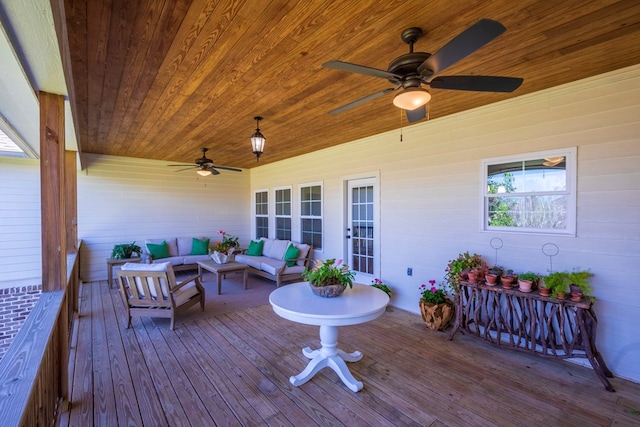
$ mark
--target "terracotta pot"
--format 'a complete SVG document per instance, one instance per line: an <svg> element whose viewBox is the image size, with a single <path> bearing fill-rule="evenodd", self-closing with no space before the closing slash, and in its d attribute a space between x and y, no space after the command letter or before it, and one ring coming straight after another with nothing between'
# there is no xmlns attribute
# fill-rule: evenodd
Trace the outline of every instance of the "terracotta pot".
<svg viewBox="0 0 640 427"><path fill-rule="evenodd" d="M539 293L542 297L543 296L547 297L551 295L551 291L549 288L541 287L539 289Z"/></svg>
<svg viewBox="0 0 640 427"><path fill-rule="evenodd" d="M511 289L512 287L513 281L513 277L509 276L510 277L501 277L501 283L503 288L507 289Z"/></svg>
<svg viewBox="0 0 640 427"><path fill-rule="evenodd" d="M565 300L566 298L566 292L562 291L558 291L556 294L556 298L559 300Z"/></svg>
<svg viewBox="0 0 640 427"><path fill-rule="evenodd" d="M427 328L434 330L444 330L450 323L453 318L455 311L455 306L450 302L439 304L428 303L421 299L419 302L421 314Z"/></svg>
<svg viewBox="0 0 640 427"><path fill-rule="evenodd" d="M570 297L571 301L577 302L582 301L583 297L583 293L581 292L571 292Z"/></svg>
<svg viewBox="0 0 640 427"><path fill-rule="evenodd" d="M468 279L468 281L471 283L476 283L477 277L477 275L475 271L470 271L467 273Z"/></svg>
<svg viewBox="0 0 640 427"><path fill-rule="evenodd" d="M525 292L527 293L532 291L533 287L533 282L529 280L518 280L519 289L521 292Z"/></svg>
<svg viewBox="0 0 640 427"><path fill-rule="evenodd" d="M497 282L498 276L495 274L488 274L484 277L486 277L487 286L488 285L492 286L497 284Z"/></svg>

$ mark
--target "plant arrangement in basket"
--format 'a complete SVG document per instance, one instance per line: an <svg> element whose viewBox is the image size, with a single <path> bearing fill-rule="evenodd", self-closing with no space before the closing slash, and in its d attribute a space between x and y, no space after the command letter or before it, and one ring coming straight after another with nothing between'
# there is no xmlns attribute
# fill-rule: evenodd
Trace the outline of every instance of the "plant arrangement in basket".
<svg viewBox="0 0 640 427"><path fill-rule="evenodd" d="M142 252L141 248L137 244L136 246L135 242L124 244L118 244L113 247L111 255L111 259L125 259L132 258L133 255L140 256Z"/></svg>
<svg viewBox="0 0 640 427"><path fill-rule="evenodd" d="M421 294L421 301L428 303L435 304L450 303L447 292L441 287L436 287L436 280L429 280L430 287L424 284L419 287Z"/></svg>
<svg viewBox="0 0 640 427"><path fill-rule="evenodd" d="M355 273L349 270L348 265L342 263L342 260L328 259L324 261L320 260L316 260L313 268L303 270L303 279L316 287L321 287L339 284L346 288L348 285L351 289Z"/></svg>
<svg viewBox="0 0 640 427"><path fill-rule="evenodd" d="M384 283L381 279L375 278L372 282L372 286L377 288L383 291L390 297L391 297L391 290L389 286Z"/></svg>
<svg viewBox="0 0 640 427"><path fill-rule="evenodd" d="M236 248L239 244L239 238L231 235L222 230L218 230L217 233L221 235L222 239L213 246L213 250L221 253L228 254L230 250Z"/></svg>

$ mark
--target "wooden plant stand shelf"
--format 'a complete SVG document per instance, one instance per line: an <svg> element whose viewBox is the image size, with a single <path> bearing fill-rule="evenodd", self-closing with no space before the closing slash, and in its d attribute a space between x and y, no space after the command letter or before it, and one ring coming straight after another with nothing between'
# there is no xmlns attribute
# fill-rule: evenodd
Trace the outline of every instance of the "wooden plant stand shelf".
<svg viewBox="0 0 640 427"><path fill-rule="evenodd" d="M596 347L597 318L591 301L587 298L579 302L564 300L541 296L536 292L525 293L516 289L504 289L501 285L489 286L484 283L474 284L462 281L458 295L455 326L448 338L452 339L458 331L466 331L499 347L504 347L531 352L541 356L564 359L571 358L587 358L607 391L615 391L607 378L613 377Z"/></svg>

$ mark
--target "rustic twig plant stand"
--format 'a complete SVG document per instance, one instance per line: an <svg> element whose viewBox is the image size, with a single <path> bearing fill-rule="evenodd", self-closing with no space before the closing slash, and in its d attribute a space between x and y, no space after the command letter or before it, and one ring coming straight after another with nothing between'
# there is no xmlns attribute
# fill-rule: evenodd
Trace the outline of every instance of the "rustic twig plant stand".
<svg viewBox="0 0 640 427"><path fill-rule="evenodd" d="M541 296L534 292L525 293L515 289L504 289L500 286L489 286L484 283L474 284L462 281L458 295L455 326L449 337L451 340L457 331L465 330L498 346L531 352L542 356L566 359L571 358L587 358L598 376L608 391L615 391L607 378L613 377L596 347L597 320L591 300L586 298L578 302Z"/></svg>

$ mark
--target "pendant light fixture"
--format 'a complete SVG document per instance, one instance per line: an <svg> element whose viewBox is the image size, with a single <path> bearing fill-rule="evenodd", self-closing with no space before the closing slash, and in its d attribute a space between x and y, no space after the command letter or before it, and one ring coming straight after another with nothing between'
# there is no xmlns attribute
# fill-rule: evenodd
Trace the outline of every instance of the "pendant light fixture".
<svg viewBox="0 0 640 427"><path fill-rule="evenodd" d="M256 155L257 162L259 159L264 150L264 147L266 139L260 131L259 127L259 123L263 118L259 116L253 117L256 121L256 132L250 137L251 141L253 153Z"/></svg>

